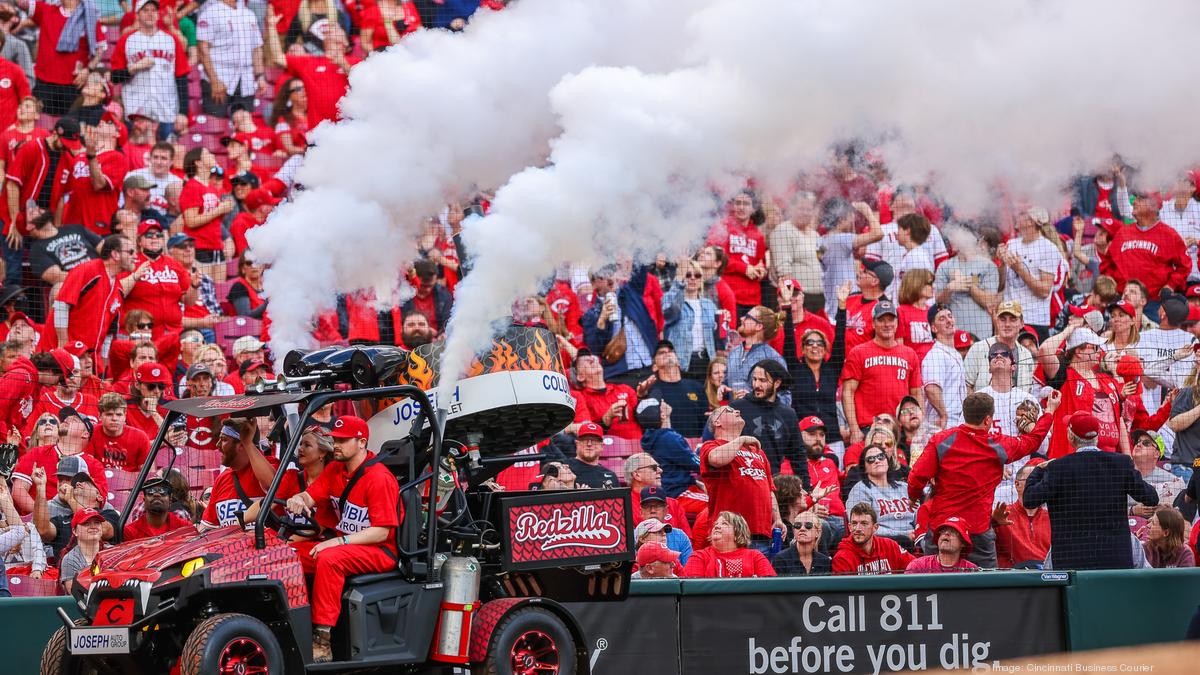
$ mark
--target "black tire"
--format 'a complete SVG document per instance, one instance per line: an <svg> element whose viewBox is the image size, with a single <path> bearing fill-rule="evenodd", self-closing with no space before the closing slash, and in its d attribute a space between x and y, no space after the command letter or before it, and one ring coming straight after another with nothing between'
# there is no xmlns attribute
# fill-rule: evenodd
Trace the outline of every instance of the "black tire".
<svg viewBox="0 0 1200 675"><path fill-rule="evenodd" d="M283 675L285 668L282 651L277 639L270 629L259 620L245 614L227 613L213 616L199 623L185 641L179 663L181 675L212 675L232 671L222 670L223 662L229 659L245 658L250 666L265 665L267 675Z"/></svg>
<svg viewBox="0 0 1200 675"><path fill-rule="evenodd" d="M548 610L537 607L527 607L511 613L501 620L493 632L488 649L487 660L472 671L477 675L573 675L577 672L575 640L562 619ZM526 657L538 659L535 663L545 663L556 668L529 669L531 664L522 665L519 661ZM552 649L552 653L545 651L546 647Z"/></svg>
<svg viewBox="0 0 1200 675"><path fill-rule="evenodd" d="M40 675L96 675L119 671L99 658L86 659L71 656L68 647L68 637L66 627L60 627L52 634L43 651L40 663ZM76 619L74 625L81 626L87 623L82 619Z"/></svg>

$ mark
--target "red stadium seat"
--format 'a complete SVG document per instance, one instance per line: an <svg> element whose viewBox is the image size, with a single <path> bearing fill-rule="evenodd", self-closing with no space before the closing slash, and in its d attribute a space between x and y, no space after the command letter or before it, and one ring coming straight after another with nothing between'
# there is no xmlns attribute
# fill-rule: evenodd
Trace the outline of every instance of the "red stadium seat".
<svg viewBox="0 0 1200 675"><path fill-rule="evenodd" d="M113 493L121 491L128 491L132 489L136 481L137 473L125 471L118 468L107 468L105 473L110 493L109 497L111 498Z"/></svg>
<svg viewBox="0 0 1200 675"><path fill-rule="evenodd" d="M42 113L39 117L36 123L36 127L40 129L47 130L52 129L58 117Z"/></svg>
<svg viewBox="0 0 1200 675"><path fill-rule="evenodd" d="M253 162L254 166L272 172L278 171L286 160L286 157L280 157L273 154L265 153L256 153L253 158Z"/></svg>
<svg viewBox="0 0 1200 675"><path fill-rule="evenodd" d="M227 354L232 354L232 347L237 338L248 335L258 337L262 331L261 320L245 317L232 317L217 323L214 327L217 342Z"/></svg>
<svg viewBox="0 0 1200 675"><path fill-rule="evenodd" d="M216 450L199 450L189 448L184 455L186 462L186 466L193 469L201 469L208 470L219 469L222 465L222 459L220 451Z"/></svg>
<svg viewBox="0 0 1200 675"><path fill-rule="evenodd" d="M632 455L643 451L639 441L631 439L626 439L608 436L604 440L605 444L602 453L602 458L623 460Z"/></svg>
<svg viewBox="0 0 1200 675"><path fill-rule="evenodd" d="M112 507L120 512L129 501L132 495L131 491L125 490L116 491L110 492L108 500Z"/></svg>
<svg viewBox="0 0 1200 675"><path fill-rule="evenodd" d="M230 122L226 119L201 114L195 117L189 129L193 134L198 133L220 137L228 135L230 131Z"/></svg>
<svg viewBox="0 0 1200 675"><path fill-rule="evenodd" d="M8 583L11 594L15 597L48 597L61 595L61 587L56 579L37 579L24 575L13 575L8 577Z"/></svg>

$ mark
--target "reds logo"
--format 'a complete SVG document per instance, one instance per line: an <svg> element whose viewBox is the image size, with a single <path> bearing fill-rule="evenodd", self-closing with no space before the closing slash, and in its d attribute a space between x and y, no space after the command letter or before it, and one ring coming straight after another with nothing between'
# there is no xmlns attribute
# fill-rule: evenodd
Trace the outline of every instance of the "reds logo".
<svg viewBox="0 0 1200 675"><path fill-rule="evenodd" d="M622 531L615 523L611 522L609 513L601 510L591 503L574 508L555 508L548 517L543 518L533 511L522 512L517 516L513 530L514 541L521 543L531 543L546 551L569 547L578 547L598 549L615 549L622 543Z"/></svg>

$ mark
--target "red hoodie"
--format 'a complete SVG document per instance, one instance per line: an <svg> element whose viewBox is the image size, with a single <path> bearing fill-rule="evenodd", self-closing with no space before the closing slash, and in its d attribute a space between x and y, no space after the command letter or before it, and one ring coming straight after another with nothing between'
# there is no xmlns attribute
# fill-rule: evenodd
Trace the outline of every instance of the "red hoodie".
<svg viewBox="0 0 1200 675"><path fill-rule="evenodd" d="M913 555L901 549L895 541L884 537L874 536L872 550L868 553L854 543L851 536L847 535L841 541L832 561L832 570L834 574L876 575L891 572L903 572L911 561L915 559Z"/></svg>
<svg viewBox="0 0 1200 675"><path fill-rule="evenodd" d="M37 380L38 370L27 357L21 356L14 361L0 379L0 422L4 422L10 428L22 428L24 420L32 413L34 404L34 394L38 386Z"/></svg>

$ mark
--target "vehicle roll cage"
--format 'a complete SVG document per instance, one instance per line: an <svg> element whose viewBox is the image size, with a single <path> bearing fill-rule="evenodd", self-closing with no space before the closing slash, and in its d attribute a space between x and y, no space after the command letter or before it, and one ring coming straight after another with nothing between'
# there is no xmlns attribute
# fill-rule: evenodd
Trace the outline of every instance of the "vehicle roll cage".
<svg viewBox="0 0 1200 675"><path fill-rule="evenodd" d="M434 582L438 519L436 504L437 492L434 484L441 461L445 416L444 411L435 411L427 394L421 388L411 385L395 385L375 388L263 395L261 405L230 412L244 415L269 410L282 413L284 404L302 401L307 403L303 416L279 415L291 425L294 418L294 433L285 434L279 465L263 498L264 507L272 504L289 465L295 456L299 441L313 412L332 402L373 398L412 398L419 404L420 410L413 422L411 435L419 435L428 422L431 435L429 469L413 480L400 486L400 494L425 482L429 483L426 498L427 520L424 530L426 534L425 544L412 551L401 548L400 554L409 558L424 557L426 582ZM142 487L162 447L169 447L172 453L171 466L174 462L174 449L165 442L166 435L176 420L184 417L187 413L176 408L185 401L195 403L192 398L167 403L168 414L155 437L149 457L140 470L134 483L130 498L122 508L116 536L120 538ZM266 547L266 523L272 508L260 508L254 523L255 545L259 550Z"/></svg>

